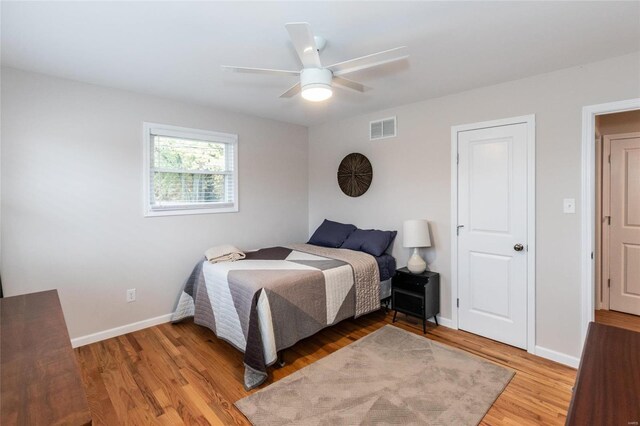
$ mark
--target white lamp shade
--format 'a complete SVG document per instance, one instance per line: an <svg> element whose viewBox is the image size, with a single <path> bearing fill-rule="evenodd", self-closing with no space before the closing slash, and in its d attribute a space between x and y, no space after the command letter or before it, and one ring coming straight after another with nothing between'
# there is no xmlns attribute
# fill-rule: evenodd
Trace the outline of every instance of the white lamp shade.
<svg viewBox="0 0 640 426"><path fill-rule="evenodd" d="M404 222L403 231L403 246L411 248L420 247L430 247L431 245L428 224L428 220L419 219L417 220L408 220Z"/></svg>

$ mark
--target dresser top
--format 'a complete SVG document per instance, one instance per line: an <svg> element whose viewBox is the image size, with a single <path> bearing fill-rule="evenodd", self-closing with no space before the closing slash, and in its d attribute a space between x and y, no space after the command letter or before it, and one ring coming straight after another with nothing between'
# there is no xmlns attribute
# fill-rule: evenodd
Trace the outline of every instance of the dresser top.
<svg viewBox="0 0 640 426"><path fill-rule="evenodd" d="M574 393L569 410L566 425L604 424L619 425L636 424L640 419L640 333L607 325L591 322L589 328L576 381Z"/></svg>
<svg viewBox="0 0 640 426"><path fill-rule="evenodd" d="M76 360L70 341L57 290L41 292L4 298L0 299L0 319L1 323L0 346L1 393L0 398L0 423L4 425L24 424L35 425L68 424L74 425L91 424L91 416Z"/></svg>

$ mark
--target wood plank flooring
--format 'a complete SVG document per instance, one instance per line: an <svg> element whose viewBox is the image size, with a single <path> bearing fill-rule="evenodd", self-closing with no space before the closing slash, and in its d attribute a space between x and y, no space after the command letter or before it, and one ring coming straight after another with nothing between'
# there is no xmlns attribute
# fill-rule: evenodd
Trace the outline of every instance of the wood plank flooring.
<svg viewBox="0 0 640 426"><path fill-rule="evenodd" d="M252 392L246 392L242 385L243 367L242 354L226 343L216 338L212 331L188 321L177 325L164 324L75 349L95 425L132 424L189 425L250 424L232 403ZM481 425L560 425L564 423L577 370L529 354L525 351L461 331L436 326L430 323L425 337L459 348L515 370L516 375L485 416ZM263 387L304 367L357 340L391 322L392 314L379 311L354 320L346 320L298 343L292 348L285 351L286 366L280 369L270 369L270 379ZM396 326L422 336L421 324L400 314Z"/></svg>
<svg viewBox="0 0 640 426"><path fill-rule="evenodd" d="M621 328L625 328L633 331L640 332L640 316L609 310L595 310L595 322L617 327Z"/></svg>

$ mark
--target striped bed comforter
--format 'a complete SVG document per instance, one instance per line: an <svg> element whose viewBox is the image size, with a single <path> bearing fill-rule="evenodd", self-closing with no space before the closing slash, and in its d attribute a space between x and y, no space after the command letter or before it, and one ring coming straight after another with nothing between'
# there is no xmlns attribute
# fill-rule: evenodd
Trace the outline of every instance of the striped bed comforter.
<svg viewBox="0 0 640 426"><path fill-rule="evenodd" d="M174 323L188 317L194 317L194 322L209 328L220 338L227 341L244 353L244 386L248 390L263 384L267 377L266 367L276 361L278 352L330 325L351 317L357 317L380 308L380 282L377 264L373 257L365 253L344 249L335 249L302 244L286 247L273 247L246 253L246 258L238 261L212 264L203 260L197 264L186 283L172 318Z"/></svg>

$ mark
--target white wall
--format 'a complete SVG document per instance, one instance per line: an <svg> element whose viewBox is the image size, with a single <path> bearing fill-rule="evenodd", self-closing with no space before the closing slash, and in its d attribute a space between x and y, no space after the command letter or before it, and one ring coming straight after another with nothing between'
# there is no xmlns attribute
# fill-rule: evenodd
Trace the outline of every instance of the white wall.
<svg viewBox="0 0 640 426"><path fill-rule="evenodd" d="M451 126L530 114L536 114L537 147L536 152L537 289L536 342L538 346L575 357L580 355L580 214L562 214L562 198L575 198L580 207L581 175L581 111L585 105L640 97L640 55L629 55L613 59L404 106L337 122L333 122L309 128L309 232L313 231L324 218L353 223L360 227L399 230L393 251L400 265L405 265L410 251L402 248L402 223L405 219L426 218L431 221L433 247L426 250L429 267L441 273L441 311L443 317L450 318L450 136ZM352 151L367 155L373 166L373 182L368 192L360 198L350 198L341 193L336 180L336 170L341 159ZM374 142L368 140L368 121L393 115L398 117L398 137Z"/></svg>
<svg viewBox="0 0 640 426"><path fill-rule="evenodd" d="M308 178L307 171L308 137L306 128L118 90L111 89L10 69L2 69L2 192L1 273L6 296L58 288L71 338L170 313L184 280L206 248L221 243L233 243L242 249L304 241L308 227ZM239 134L239 213L143 218L142 199L142 121L162 123ZM137 302L128 304L124 301L127 288L137 288Z"/></svg>
<svg viewBox="0 0 640 426"><path fill-rule="evenodd" d="M562 214L562 198L574 197L580 207L580 167L581 109L583 105L640 97L640 55L622 57L313 127L309 129L297 126L10 69L2 69L1 243L1 271L6 296L58 287L72 338L169 313L185 277L206 247L227 241L245 249L304 240L325 217L367 227L400 230L393 253L404 266L410 251L401 247L402 222L410 217L431 219L433 248L425 250L431 269L442 273L442 316L450 318L450 126L535 113L537 124L537 345L571 356L580 356L579 215ZM240 213L142 218L142 121L156 122L239 134L240 162ZM349 152L361 152L371 159L374 169L373 185L363 197L353 199L340 193L335 173L340 160ZM399 137L372 143L368 141L368 121L397 114ZM126 304L125 289L136 287L138 301Z"/></svg>

